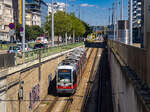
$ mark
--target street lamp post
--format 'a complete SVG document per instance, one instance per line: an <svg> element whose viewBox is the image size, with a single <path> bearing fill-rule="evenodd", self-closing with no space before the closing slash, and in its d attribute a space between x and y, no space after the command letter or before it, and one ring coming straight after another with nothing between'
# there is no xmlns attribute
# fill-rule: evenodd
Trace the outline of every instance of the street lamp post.
<svg viewBox="0 0 150 112"><path fill-rule="evenodd" d="M52 12L52 18L51 31L52 43L52 47L54 47L54 15L53 4L53 0L51 0L51 4Z"/></svg>
<svg viewBox="0 0 150 112"><path fill-rule="evenodd" d="M113 13L114 25L114 41L116 38L116 14L115 7L115 3L113 3Z"/></svg>
<svg viewBox="0 0 150 112"><path fill-rule="evenodd" d="M22 40L23 52L25 52L25 0L22 0L22 23L23 31Z"/></svg>
<svg viewBox="0 0 150 112"><path fill-rule="evenodd" d="M118 4L119 4L118 0L116 2L116 38L118 41Z"/></svg>
<svg viewBox="0 0 150 112"><path fill-rule="evenodd" d="M120 19L123 20L123 0L121 0L121 15Z"/></svg>
<svg viewBox="0 0 150 112"><path fill-rule="evenodd" d="M67 0L65 0L65 11L67 15ZM65 40L67 46L67 37L68 39L67 35L67 31L65 34Z"/></svg>
<svg viewBox="0 0 150 112"><path fill-rule="evenodd" d="M132 39L132 13L133 15L132 9L133 5L132 7L133 3L133 2L134 1L130 0L130 45L132 45L133 44Z"/></svg>

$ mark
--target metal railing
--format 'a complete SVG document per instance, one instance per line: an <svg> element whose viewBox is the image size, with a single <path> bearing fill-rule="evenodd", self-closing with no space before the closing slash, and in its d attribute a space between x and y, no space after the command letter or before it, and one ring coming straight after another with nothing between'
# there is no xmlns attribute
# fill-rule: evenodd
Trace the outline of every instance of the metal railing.
<svg viewBox="0 0 150 112"><path fill-rule="evenodd" d="M123 60L126 65L127 66L128 66L134 71L135 71L139 78L141 78L143 82L147 82L148 85L150 85L150 82L148 80L150 77L147 72L147 51L144 49L136 47L129 45L127 45L123 43L117 42L112 40L108 40L108 47L114 50L115 53L119 55L122 60Z"/></svg>
<svg viewBox="0 0 150 112"><path fill-rule="evenodd" d="M37 59L46 57L57 53L60 52L65 51L62 49L59 50L59 49L61 46L57 47L55 47L51 48L53 47L38 49L36 49L32 51L24 52L24 55L23 53L21 54L16 54L16 65L19 65L25 63L30 62Z"/></svg>
<svg viewBox="0 0 150 112"><path fill-rule="evenodd" d="M6 54L0 54L0 68L12 67L15 66L23 64L29 62L31 62L38 59L40 60L40 59L54 54L68 50L81 45L81 43L76 43L78 44L73 44L63 45L52 47L45 48L32 50L33 51L23 52L25 53L20 52L15 54L16 53Z"/></svg>
<svg viewBox="0 0 150 112"><path fill-rule="evenodd" d="M14 62L15 58L15 54L0 54L0 68L4 68L14 66L15 64L15 60Z"/></svg>

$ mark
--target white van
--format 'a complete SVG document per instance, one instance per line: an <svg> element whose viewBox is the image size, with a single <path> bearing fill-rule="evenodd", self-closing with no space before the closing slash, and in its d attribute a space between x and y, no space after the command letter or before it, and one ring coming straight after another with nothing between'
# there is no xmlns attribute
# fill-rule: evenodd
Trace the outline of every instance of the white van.
<svg viewBox="0 0 150 112"><path fill-rule="evenodd" d="M43 43L47 44L48 42L47 38L41 37L37 37L36 42L39 43Z"/></svg>

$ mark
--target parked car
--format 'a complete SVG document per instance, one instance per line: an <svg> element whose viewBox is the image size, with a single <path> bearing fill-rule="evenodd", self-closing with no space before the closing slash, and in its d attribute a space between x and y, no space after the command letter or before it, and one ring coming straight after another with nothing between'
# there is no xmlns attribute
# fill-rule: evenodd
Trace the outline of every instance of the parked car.
<svg viewBox="0 0 150 112"><path fill-rule="evenodd" d="M8 53L18 53L22 51L22 48L18 46L10 46L8 50Z"/></svg>
<svg viewBox="0 0 150 112"><path fill-rule="evenodd" d="M2 44L10 44L10 42L8 41L2 41Z"/></svg>
<svg viewBox="0 0 150 112"><path fill-rule="evenodd" d="M0 40L0 44L2 44L2 40Z"/></svg>
<svg viewBox="0 0 150 112"><path fill-rule="evenodd" d="M47 48L47 44L41 43L37 44L35 44L34 47L34 49Z"/></svg>
<svg viewBox="0 0 150 112"><path fill-rule="evenodd" d="M47 44L48 42L47 38L41 37L37 37L36 42L38 43L42 43Z"/></svg>
<svg viewBox="0 0 150 112"><path fill-rule="evenodd" d="M25 43L25 51L32 51L32 48L27 44L29 43ZM19 47L21 47L22 50L22 43L20 43L16 45Z"/></svg>

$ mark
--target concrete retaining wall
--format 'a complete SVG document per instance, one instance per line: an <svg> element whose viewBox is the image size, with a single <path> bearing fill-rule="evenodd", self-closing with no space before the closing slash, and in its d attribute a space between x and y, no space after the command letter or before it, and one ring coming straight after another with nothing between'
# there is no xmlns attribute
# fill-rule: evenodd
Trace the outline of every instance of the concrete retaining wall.
<svg viewBox="0 0 150 112"><path fill-rule="evenodd" d="M59 62L64 59L66 54L75 49L71 49L73 50L66 51L62 53L59 53L55 55L41 59L41 63L39 63L39 60L36 60L32 62L22 65L15 67L9 68L0 72L0 112L33 112L35 108L39 105L40 101L44 99L47 95L48 94L49 78L50 77L53 79L55 76L55 71ZM19 101L18 95L20 88L23 88L23 100L21 100Z"/></svg>
<svg viewBox="0 0 150 112"><path fill-rule="evenodd" d="M127 71L125 64L124 66L118 58L114 54L109 48L109 60L111 72L112 88L112 92L114 108L114 112L149 112L148 108L145 105L142 101L141 96L137 93L139 92L136 87L138 85L136 85L137 83L132 80L131 81L129 76L132 75Z"/></svg>

